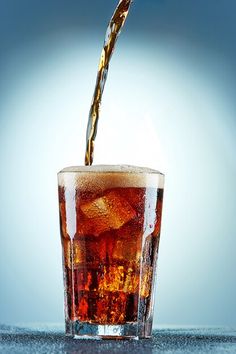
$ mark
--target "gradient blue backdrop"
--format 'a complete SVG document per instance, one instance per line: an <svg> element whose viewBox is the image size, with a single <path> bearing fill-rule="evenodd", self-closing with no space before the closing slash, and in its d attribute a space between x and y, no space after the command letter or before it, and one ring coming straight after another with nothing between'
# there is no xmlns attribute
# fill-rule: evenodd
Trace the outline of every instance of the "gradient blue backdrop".
<svg viewBox="0 0 236 354"><path fill-rule="evenodd" d="M235 92L236 50L235 0L197 0L136 0L113 59L104 98L95 155L95 163L130 163L158 168L166 173L166 188L155 313L155 324L199 325L236 325L236 291L235 278L236 220L235 216L236 146ZM0 92L0 196L1 200L0 219L0 323L28 322L63 322L63 291L61 265L61 254L58 222L56 173L63 167L83 163L86 124L105 27L117 1L97 0L88 1L74 0L2 0L0 15L1 69Z"/></svg>

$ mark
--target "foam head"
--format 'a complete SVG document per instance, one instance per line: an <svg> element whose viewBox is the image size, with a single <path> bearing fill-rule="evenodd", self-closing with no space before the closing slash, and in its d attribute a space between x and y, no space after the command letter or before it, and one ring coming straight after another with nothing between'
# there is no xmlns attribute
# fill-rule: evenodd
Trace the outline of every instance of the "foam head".
<svg viewBox="0 0 236 354"><path fill-rule="evenodd" d="M93 166L77 166L65 168L58 173L58 180L59 186L69 188L73 188L85 190L101 191L112 188L126 188L131 187L142 188L146 188L150 187L164 189L164 175L158 171L153 169L142 167L123 165L95 165Z"/></svg>

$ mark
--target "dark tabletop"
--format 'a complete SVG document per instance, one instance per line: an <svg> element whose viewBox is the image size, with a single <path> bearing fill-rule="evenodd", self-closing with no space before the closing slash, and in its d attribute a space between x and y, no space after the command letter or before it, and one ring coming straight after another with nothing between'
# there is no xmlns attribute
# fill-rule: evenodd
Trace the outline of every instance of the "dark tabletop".
<svg viewBox="0 0 236 354"><path fill-rule="evenodd" d="M64 336L63 326L57 325L46 325L16 326L0 325L0 353L20 353L24 354L33 353L43 353L48 354L53 353L58 354L63 353L68 354L85 353L132 353L137 354L162 353L175 354L182 353L236 353L236 329L230 328L176 328L178 327L167 328L161 327L154 330L152 339L144 340L102 340L98 341L88 340L74 340Z"/></svg>

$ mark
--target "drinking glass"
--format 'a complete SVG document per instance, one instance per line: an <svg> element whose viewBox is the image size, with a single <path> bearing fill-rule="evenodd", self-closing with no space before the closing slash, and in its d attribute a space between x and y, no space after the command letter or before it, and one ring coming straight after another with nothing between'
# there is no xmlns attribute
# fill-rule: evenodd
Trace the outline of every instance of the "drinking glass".
<svg viewBox="0 0 236 354"><path fill-rule="evenodd" d="M60 225L63 260L66 334L75 338L150 338L152 331L155 278L160 236L164 181L164 174L152 169L120 165L122 166L83 166L66 168L58 173Z"/></svg>

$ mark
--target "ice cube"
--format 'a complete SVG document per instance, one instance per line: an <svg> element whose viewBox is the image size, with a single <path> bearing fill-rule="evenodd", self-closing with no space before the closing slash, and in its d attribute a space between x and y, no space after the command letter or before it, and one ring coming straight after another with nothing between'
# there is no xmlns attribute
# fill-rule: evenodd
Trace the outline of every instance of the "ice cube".
<svg viewBox="0 0 236 354"><path fill-rule="evenodd" d="M123 288L125 276L124 270L124 266L120 266L112 265L108 267L105 266L103 270L103 275L98 278L99 285L98 288L100 293L106 292L110 292L121 291Z"/></svg>
<svg viewBox="0 0 236 354"><path fill-rule="evenodd" d="M116 231L116 237L114 241L113 256L115 259L128 261L131 262L136 262L140 260L141 250L142 244L143 228L143 224L139 222L138 218L136 217Z"/></svg>
<svg viewBox="0 0 236 354"><path fill-rule="evenodd" d="M80 264L85 262L86 260L86 254L85 243L84 239L79 240L75 239L73 241L73 259L74 265L75 267Z"/></svg>
<svg viewBox="0 0 236 354"><path fill-rule="evenodd" d="M85 262L89 263L100 262L105 262L107 249L106 240L104 237L99 238L92 236L88 236L84 237L79 237L75 239L74 239L73 243L74 249L74 264L75 266L81 264Z"/></svg>
<svg viewBox="0 0 236 354"><path fill-rule="evenodd" d="M70 239L64 239L62 245L63 245L64 261L65 266L71 268L71 243Z"/></svg>
<svg viewBox="0 0 236 354"><path fill-rule="evenodd" d="M135 191L134 188L121 188L119 191L120 195L126 199L133 208L134 206L134 208L142 213L143 213L145 206L145 195L146 189L144 188L135 188Z"/></svg>
<svg viewBox="0 0 236 354"><path fill-rule="evenodd" d="M139 274L137 273L135 268L133 268L129 267L127 271L126 269L126 279L125 279L123 291L126 293L133 293L133 294L138 291L139 283Z"/></svg>
<svg viewBox="0 0 236 354"><path fill-rule="evenodd" d="M135 267L134 268L122 266L113 265L108 267L104 267L104 272L103 276L99 277L98 280L99 284L98 289L101 294L108 292L118 292L116 291L127 293L134 293L138 291L139 281L139 273Z"/></svg>
<svg viewBox="0 0 236 354"><path fill-rule="evenodd" d="M130 262L134 262L138 261L140 257L140 253L142 252L138 249L142 247L138 247L137 240L125 240L119 239L117 240L116 240L113 252L113 258L119 260L124 260Z"/></svg>
<svg viewBox="0 0 236 354"><path fill-rule="evenodd" d="M146 298L149 297L151 289L152 284L153 268L149 266L145 265L143 265L141 280L141 287L140 292L141 296Z"/></svg>
<svg viewBox="0 0 236 354"><path fill-rule="evenodd" d="M113 229L118 229L137 215L135 211L125 198L121 197L118 193L114 191L110 191L105 195L90 202L80 205L81 210L87 219L86 221L88 229L88 234L92 234L97 236L106 231Z"/></svg>

